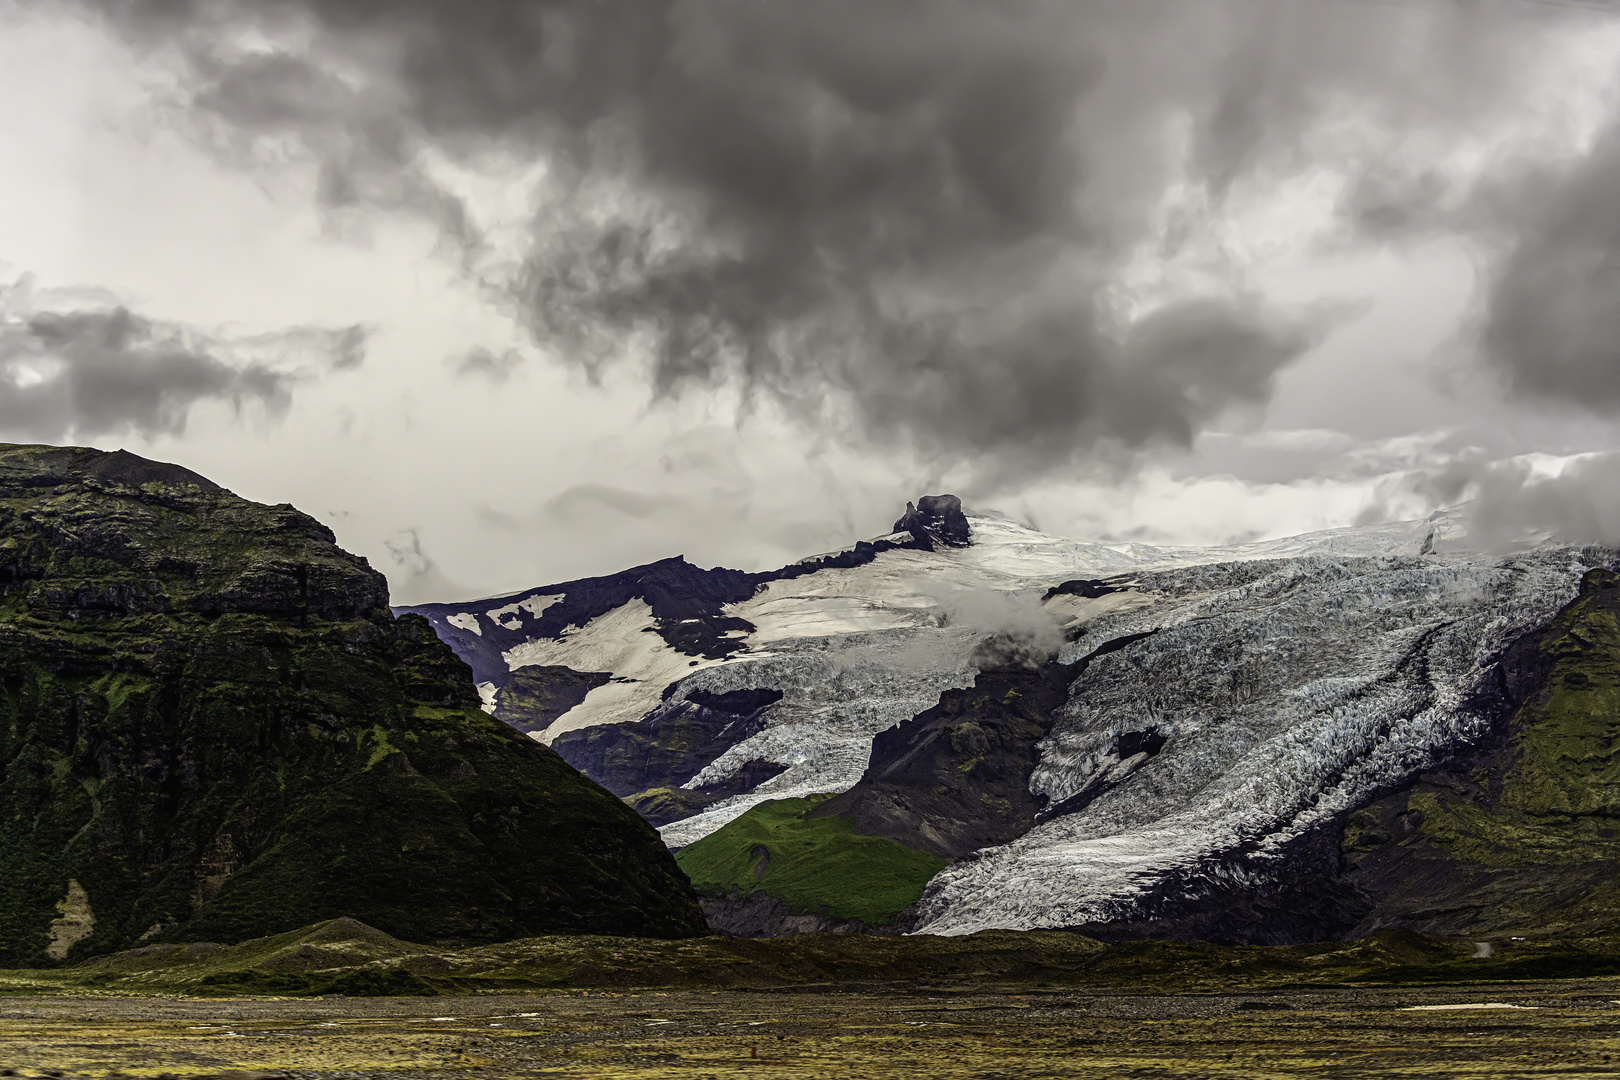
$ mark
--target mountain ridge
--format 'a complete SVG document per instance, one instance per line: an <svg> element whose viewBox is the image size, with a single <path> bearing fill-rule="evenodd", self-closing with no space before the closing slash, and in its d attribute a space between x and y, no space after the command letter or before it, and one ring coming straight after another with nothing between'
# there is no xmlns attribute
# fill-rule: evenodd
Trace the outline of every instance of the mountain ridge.
<svg viewBox="0 0 1620 1080"><path fill-rule="evenodd" d="M253 504L189 471L127 454L75 448L0 446L0 875L0 963L43 965L146 941L235 940L347 915L411 939L483 941L562 929L689 936L706 930L691 890L650 827L547 750L483 714L466 668L419 617L389 614L386 581L363 560L340 549L329 529L291 507Z"/></svg>
<svg viewBox="0 0 1620 1080"><path fill-rule="evenodd" d="M961 934L984 928L1086 927L1088 933L1208 933L1222 939L1287 941L1346 932L1379 901L1293 912L1314 877L1343 883L1339 830L1351 815L1487 738L1501 711L1482 697L1516 641L1541 632L1579 592L1583 574L1616 564L1614 551L1550 546L1498 556L1469 551L1466 520L1443 513L1422 521L1337 530L1216 549L1168 549L1048 538L1002 517L963 515L967 544L937 542L863 549L845 565L828 559L788 576L766 576L714 611L732 622L725 655L696 657L657 632L655 613L628 603L544 640L514 640L497 653L510 678L543 663L611 676L530 736L543 738L589 774L606 776L613 753L664 755L664 771L624 798L651 816L687 868L754 834L761 867L809 866L796 852L832 842L817 821L846 821L852 843L883 839L951 862L923 882L911 907L882 916L926 933ZM750 878L715 878L704 902L712 920L743 932L826 916L777 908L796 886L771 868L756 896ZM1017 684L1048 664L1068 688L1021 717ZM747 717L707 714L697 702L728 694L781 695ZM1201 896L1199 912L1170 913L1157 897ZM1005 680L994 702L973 687ZM992 783L988 753L1010 772ZM807 806L785 817L771 807Z"/></svg>

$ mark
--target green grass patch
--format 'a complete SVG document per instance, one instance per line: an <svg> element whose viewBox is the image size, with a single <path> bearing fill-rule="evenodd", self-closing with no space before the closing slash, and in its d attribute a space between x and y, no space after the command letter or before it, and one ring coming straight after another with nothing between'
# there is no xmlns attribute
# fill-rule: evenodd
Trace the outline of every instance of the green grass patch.
<svg viewBox="0 0 1620 1080"><path fill-rule="evenodd" d="M927 882L948 864L943 859L889 840L855 834L849 821L835 817L810 819L805 815L829 795L801 799L776 800L760 804L717 831L678 852L676 859L701 895L746 897L761 892L776 897L791 910L886 926L920 897Z"/></svg>

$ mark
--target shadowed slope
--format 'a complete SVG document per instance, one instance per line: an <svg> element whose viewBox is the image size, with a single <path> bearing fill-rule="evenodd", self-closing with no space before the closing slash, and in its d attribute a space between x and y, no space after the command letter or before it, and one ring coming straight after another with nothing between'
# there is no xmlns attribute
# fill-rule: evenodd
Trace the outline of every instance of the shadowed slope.
<svg viewBox="0 0 1620 1080"><path fill-rule="evenodd" d="M177 467L92 450L0 447L0 879L0 963L36 964L154 941L244 939L347 914L409 939L489 941L540 932L585 931L676 936L704 931L690 888L649 826L546 749L479 711L466 668L419 617L392 618L383 576L336 546L330 530L291 507L250 503Z"/></svg>

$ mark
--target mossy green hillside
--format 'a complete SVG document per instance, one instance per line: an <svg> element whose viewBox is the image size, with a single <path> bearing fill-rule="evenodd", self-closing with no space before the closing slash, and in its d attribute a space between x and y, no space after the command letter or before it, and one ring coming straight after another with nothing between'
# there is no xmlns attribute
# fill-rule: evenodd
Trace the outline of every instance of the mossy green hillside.
<svg viewBox="0 0 1620 1080"><path fill-rule="evenodd" d="M858 835L843 817L815 818L806 815L831 795L805 799L783 799L759 804L728 824L677 853L677 861L703 895L745 897L762 892L780 899L790 910L881 926L892 925L900 913L919 899L927 882L948 864L943 859L887 839Z"/></svg>
<svg viewBox="0 0 1620 1080"><path fill-rule="evenodd" d="M1402 917L1410 924L1439 931L1522 930L1528 932L1594 930L1620 925L1620 617L1620 576L1604 569L1587 573L1578 596L1541 632L1521 644L1507 663L1524 670L1523 703L1512 715L1503 736L1478 759L1428 774L1413 788L1367 807L1347 820L1342 847L1351 865L1397 902L1378 918Z"/></svg>
<svg viewBox="0 0 1620 1080"><path fill-rule="evenodd" d="M0 956L4 964L40 964L162 941L235 941L348 915L412 940L490 941L541 932L702 933L704 924L689 886L649 826L546 749L479 711L467 670L419 617L392 618L383 577L336 545L330 530L290 507L251 504L185 470L128 455L45 447L0 447Z"/></svg>

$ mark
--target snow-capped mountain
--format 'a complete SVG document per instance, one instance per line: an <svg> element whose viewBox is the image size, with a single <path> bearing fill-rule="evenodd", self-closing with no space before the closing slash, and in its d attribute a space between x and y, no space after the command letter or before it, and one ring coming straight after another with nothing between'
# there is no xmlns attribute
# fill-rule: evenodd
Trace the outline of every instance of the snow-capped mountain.
<svg viewBox="0 0 1620 1080"><path fill-rule="evenodd" d="M1615 561L1610 551L1547 547L1500 558L1467 551L1466 526L1456 517L1323 532L1236 547L1195 549L1091 543L1046 536L999 516L964 516L955 498L935 497L908 511L889 536L768 573L703 570L676 558L606 577L552 585L478 603L414 607L472 667L487 709L530 734L649 815L672 848L693 844L764 801L845 792L873 783L884 752L873 740L942 703L942 693L973 687L980 672L1059 665L1067 696L1029 731L1027 796L1038 810L1012 838L970 853L919 840L954 861L934 877L910 915L912 927L933 933L1078 925L1140 917L1145 905L1207 889L1262 884L1285 874L1289 845L1483 735L1503 709L1495 664L1513 642L1548 622L1576 593L1586 571Z"/></svg>

